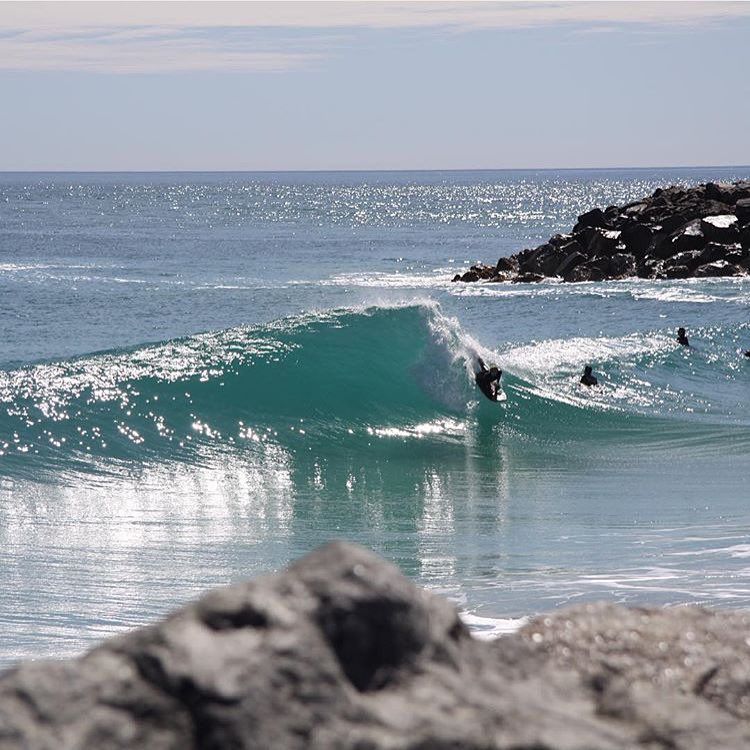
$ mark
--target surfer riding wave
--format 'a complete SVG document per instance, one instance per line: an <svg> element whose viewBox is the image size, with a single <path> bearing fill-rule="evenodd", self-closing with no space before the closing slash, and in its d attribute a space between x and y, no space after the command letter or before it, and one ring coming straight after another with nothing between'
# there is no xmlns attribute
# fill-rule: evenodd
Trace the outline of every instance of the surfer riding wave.
<svg viewBox="0 0 750 750"><path fill-rule="evenodd" d="M500 379L502 375L502 371L497 366L493 365L488 369L480 356L476 358L481 369L475 375L476 384L485 396L492 401L497 401L500 384Z"/></svg>

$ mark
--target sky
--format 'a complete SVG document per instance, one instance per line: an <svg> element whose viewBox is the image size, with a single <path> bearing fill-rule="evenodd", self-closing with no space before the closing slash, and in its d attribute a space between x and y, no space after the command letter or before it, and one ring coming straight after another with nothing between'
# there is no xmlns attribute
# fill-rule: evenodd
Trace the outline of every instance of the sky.
<svg viewBox="0 0 750 750"><path fill-rule="evenodd" d="M0 171L485 169L729 165L750 165L750 2L303 2L0 2Z"/></svg>

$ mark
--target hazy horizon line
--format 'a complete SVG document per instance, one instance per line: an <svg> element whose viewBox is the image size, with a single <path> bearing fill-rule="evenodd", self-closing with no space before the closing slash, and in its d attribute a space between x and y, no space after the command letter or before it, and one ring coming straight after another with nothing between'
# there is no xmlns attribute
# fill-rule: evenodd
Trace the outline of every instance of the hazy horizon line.
<svg viewBox="0 0 750 750"><path fill-rule="evenodd" d="M293 169L142 169L124 170L92 169L44 169L0 170L0 175L25 174L306 174L323 173L327 174L344 173L409 173L420 172L424 173L445 172L513 172L536 171L632 171L654 169L688 170L693 169L750 169L750 164L691 164L686 165L650 165L589 167L585 166L565 167L540 167L534 166L522 167L416 168L329 168L313 169L309 168Z"/></svg>

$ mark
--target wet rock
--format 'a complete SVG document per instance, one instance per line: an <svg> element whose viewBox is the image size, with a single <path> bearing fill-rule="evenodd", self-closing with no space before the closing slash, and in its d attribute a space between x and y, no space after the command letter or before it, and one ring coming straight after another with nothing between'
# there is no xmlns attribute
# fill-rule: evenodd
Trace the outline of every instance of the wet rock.
<svg viewBox="0 0 750 750"><path fill-rule="evenodd" d="M524 272L526 273L521 273L512 279L512 283L536 283L540 282L544 280L544 275L540 273L528 272Z"/></svg>
<svg viewBox="0 0 750 750"><path fill-rule="evenodd" d="M736 265L745 271L750 270L750 250L743 248L739 245L736 245L734 250L730 250L725 256L724 258L728 263Z"/></svg>
<svg viewBox="0 0 750 750"><path fill-rule="evenodd" d="M664 277L663 269L664 263L661 259L655 258L651 256L648 256L638 263L636 270L637 275L641 278L648 278L655 279Z"/></svg>
<svg viewBox="0 0 750 750"><path fill-rule="evenodd" d="M606 268L607 278L626 278L635 274L636 264L636 258L631 254L619 252L615 254L609 259Z"/></svg>
<svg viewBox="0 0 750 750"><path fill-rule="evenodd" d="M688 266L676 264L678 265L671 265L666 267L664 272L667 279L683 279L691 276L691 270Z"/></svg>
<svg viewBox="0 0 750 750"><path fill-rule="evenodd" d="M571 272L566 280L578 282L587 281L601 281L607 278L607 259L598 258L586 262L579 265Z"/></svg>
<svg viewBox="0 0 750 750"><path fill-rule="evenodd" d="M719 260L698 267L694 273L695 277L700 278L714 277L737 276L742 274L742 269L735 265L725 260Z"/></svg>
<svg viewBox="0 0 750 750"><path fill-rule="evenodd" d="M725 259L728 253L730 253L741 248L740 243L733 243L729 245L714 242L710 242L703 250L700 255L699 261L699 265Z"/></svg>
<svg viewBox="0 0 750 750"><path fill-rule="evenodd" d="M469 282L473 282L481 280L488 280L496 274L496 267L482 264L478 264L470 267L469 271L466 272L460 276L460 281Z"/></svg>
<svg viewBox="0 0 750 750"><path fill-rule="evenodd" d="M665 268L667 269L671 267L682 266L687 267L691 271L701 264L702 254L699 250L688 250L677 254L668 259L665 263Z"/></svg>
<svg viewBox="0 0 750 750"><path fill-rule="evenodd" d="M513 273L498 273L489 279L489 282L494 283L499 283L508 281L515 277Z"/></svg>

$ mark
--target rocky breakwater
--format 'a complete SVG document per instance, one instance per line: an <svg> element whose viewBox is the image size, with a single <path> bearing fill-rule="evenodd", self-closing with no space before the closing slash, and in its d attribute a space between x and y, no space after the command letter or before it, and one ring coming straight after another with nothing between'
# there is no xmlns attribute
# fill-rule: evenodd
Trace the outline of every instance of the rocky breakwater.
<svg viewBox="0 0 750 750"><path fill-rule="evenodd" d="M676 279L747 275L750 271L750 180L731 184L709 183L691 188L673 187L656 189L652 196L618 207L596 208L578 217L578 221L569 234L556 234L542 245L499 260L495 266L477 264L462 274L456 274L452 281L535 282L555 277L566 282L595 281L633 277L653 279Z"/></svg>
<svg viewBox="0 0 750 750"><path fill-rule="evenodd" d="M414 586L391 565L361 548L335 542L314 552L277 575L214 591L155 625L110 640L77 659L24 663L0 675L0 749L5 750L197 749L444 750L543 749L548 750L650 748L689 749L750 747L750 613L710 611L698 608L644 609L600 604L579 607L533 620L517 633L489 643L473 639L449 603Z"/></svg>

